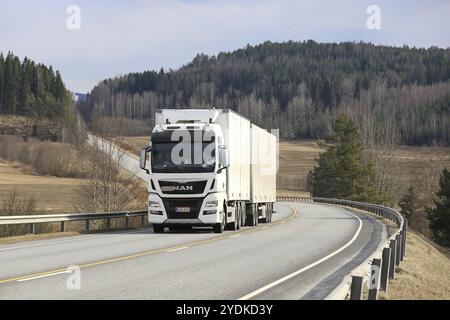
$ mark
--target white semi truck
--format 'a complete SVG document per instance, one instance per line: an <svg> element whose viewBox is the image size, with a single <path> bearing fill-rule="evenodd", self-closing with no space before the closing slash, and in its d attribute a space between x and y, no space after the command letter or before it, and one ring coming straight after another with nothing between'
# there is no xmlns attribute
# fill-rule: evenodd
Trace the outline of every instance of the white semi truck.
<svg viewBox="0 0 450 320"><path fill-rule="evenodd" d="M151 138L151 146L141 150L140 165L149 175L149 190L148 207L149 221L153 226L154 232L158 233L163 232L165 227L175 229L211 226L216 233L222 233L224 229L236 230L245 225L254 226L261 222L270 222L272 218L273 205L276 200L276 178L278 154L278 148L276 136L253 124L246 118L229 109L162 109L155 112L155 125Z"/></svg>

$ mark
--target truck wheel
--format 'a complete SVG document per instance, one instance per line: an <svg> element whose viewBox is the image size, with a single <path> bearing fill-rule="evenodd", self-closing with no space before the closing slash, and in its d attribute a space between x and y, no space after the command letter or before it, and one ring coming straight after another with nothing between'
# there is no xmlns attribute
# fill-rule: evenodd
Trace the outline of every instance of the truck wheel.
<svg viewBox="0 0 450 320"><path fill-rule="evenodd" d="M213 229L214 233L223 233L225 225L225 224L223 221L222 223L218 223L214 225Z"/></svg>
<svg viewBox="0 0 450 320"><path fill-rule="evenodd" d="M164 232L164 228L163 225L159 224L153 224L153 229L154 233L162 233Z"/></svg>
<svg viewBox="0 0 450 320"><path fill-rule="evenodd" d="M239 208L238 204L235 204L234 211L235 209L234 218L235 218L234 221L227 224L227 230L231 230L233 231L237 230L238 218L239 212Z"/></svg>
<svg viewBox="0 0 450 320"><path fill-rule="evenodd" d="M266 217L260 220L264 223L270 223L272 220L272 208L270 203L267 203L266 206Z"/></svg>
<svg viewBox="0 0 450 320"><path fill-rule="evenodd" d="M244 203L242 203L241 221L241 226L245 226L246 224L246 217L247 219L246 210L247 212L246 208L246 204Z"/></svg>
<svg viewBox="0 0 450 320"><path fill-rule="evenodd" d="M227 216L226 206L224 206L224 215L221 223L218 223L213 226L213 229L214 233L223 233L224 230L226 225L226 214Z"/></svg>
<svg viewBox="0 0 450 320"><path fill-rule="evenodd" d="M251 214L247 215L247 225L250 226L256 226L257 224L257 207L254 205L253 204L250 208L250 213Z"/></svg>
<svg viewBox="0 0 450 320"><path fill-rule="evenodd" d="M241 221L242 217L241 219L242 213L242 206L240 202L237 208L236 225L236 229L239 230L241 226Z"/></svg>

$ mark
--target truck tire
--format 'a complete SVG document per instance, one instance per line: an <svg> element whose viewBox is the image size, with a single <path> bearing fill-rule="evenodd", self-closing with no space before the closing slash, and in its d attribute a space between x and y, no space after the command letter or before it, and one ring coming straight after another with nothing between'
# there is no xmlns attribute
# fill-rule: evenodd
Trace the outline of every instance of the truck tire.
<svg viewBox="0 0 450 320"><path fill-rule="evenodd" d="M159 224L153 224L153 227L152 225L154 233L162 233L164 232L164 228L163 225Z"/></svg>
<svg viewBox="0 0 450 320"><path fill-rule="evenodd" d="M257 205L252 205L250 208L250 213L251 214L247 215L247 225L250 226L257 226L258 222L258 218Z"/></svg>
<svg viewBox="0 0 450 320"><path fill-rule="evenodd" d="M236 203L235 204L234 211L235 209L234 216L234 221L227 224L227 225L226 229L229 230L233 231L237 230L238 219L239 211L239 205L240 204Z"/></svg>
<svg viewBox="0 0 450 320"><path fill-rule="evenodd" d="M266 218L266 223L270 223L272 220L272 205L273 204L269 203L267 205L266 211L267 209Z"/></svg>
<svg viewBox="0 0 450 320"><path fill-rule="evenodd" d="M238 230L240 230L242 217L242 203L239 202L237 209L236 224L237 227L235 228Z"/></svg>
<svg viewBox="0 0 450 320"><path fill-rule="evenodd" d="M247 207L245 203L243 201L242 205L241 210L242 208L241 215L241 226L246 226L247 211Z"/></svg>
<svg viewBox="0 0 450 320"><path fill-rule="evenodd" d="M215 233L223 233L224 230L226 225L226 218L227 214L226 207L224 204L224 214L221 223L216 223L213 227L214 234Z"/></svg>
<svg viewBox="0 0 450 320"><path fill-rule="evenodd" d="M267 203L266 206L266 217L260 220L264 223L270 223L272 220L272 205L271 203Z"/></svg>

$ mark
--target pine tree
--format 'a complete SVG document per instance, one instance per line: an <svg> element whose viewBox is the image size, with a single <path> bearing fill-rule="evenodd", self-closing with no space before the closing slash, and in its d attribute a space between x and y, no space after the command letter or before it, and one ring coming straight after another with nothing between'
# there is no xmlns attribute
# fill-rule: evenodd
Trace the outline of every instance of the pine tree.
<svg viewBox="0 0 450 320"><path fill-rule="evenodd" d="M346 199L373 202L379 202L380 199L377 193L371 185L374 175L372 163L364 161L363 148L356 124L347 116L342 114L336 120L333 125L333 134L326 141L326 151L320 155L318 159L318 165L314 168L311 181L313 196Z"/></svg>
<svg viewBox="0 0 450 320"><path fill-rule="evenodd" d="M439 244L446 247L450 247L450 172L446 169L444 169L439 182L440 190L436 194L439 198L433 202L435 207L428 209L428 218L430 222L429 226L433 234L434 241Z"/></svg>
<svg viewBox="0 0 450 320"><path fill-rule="evenodd" d="M412 217L416 214L418 209L417 200L417 196L414 187L410 185L405 195L403 195L403 196L399 202L399 205L401 209L401 213L406 219L410 219Z"/></svg>
<svg viewBox="0 0 450 320"><path fill-rule="evenodd" d="M3 105L4 87L4 58L3 53L0 52L0 115L3 111Z"/></svg>

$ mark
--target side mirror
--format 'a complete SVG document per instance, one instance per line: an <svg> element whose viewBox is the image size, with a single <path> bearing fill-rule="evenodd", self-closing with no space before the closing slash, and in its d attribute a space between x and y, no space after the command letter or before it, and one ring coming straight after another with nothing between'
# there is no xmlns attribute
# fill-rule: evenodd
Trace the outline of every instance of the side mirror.
<svg viewBox="0 0 450 320"><path fill-rule="evenodd" d="M229 152L228 148L224 145L220 145L222 146L219 146L219 163L220 167L218 171L219 174L222 170L223 170L229 167L230 163L229 162Z"/></svg>
<svg viewBox="0 0 450 320"><path fill-rule="evenodd" d="M147 174L149 174L149 170L146 167L147 157L147 153L151 152L151 148L149 145L149 147L142 149L141 148L140 157L140 168L146 171Z"/></svg>

